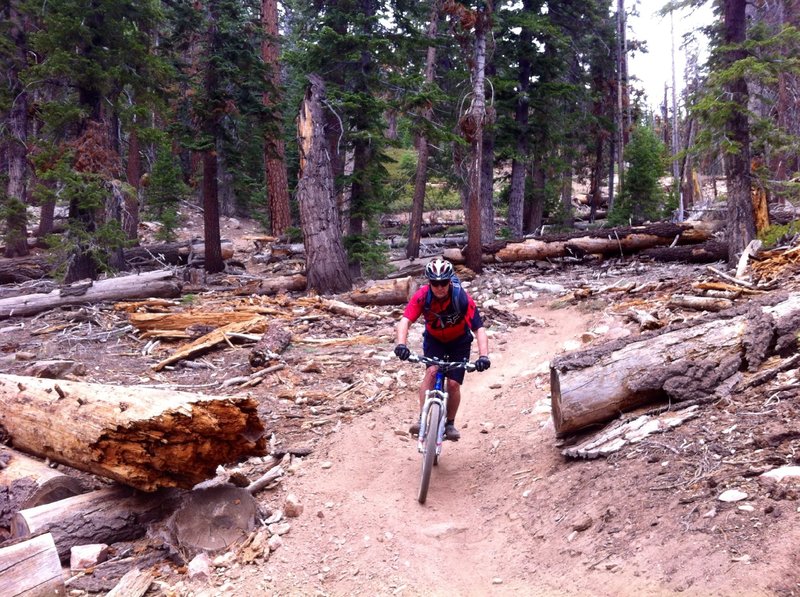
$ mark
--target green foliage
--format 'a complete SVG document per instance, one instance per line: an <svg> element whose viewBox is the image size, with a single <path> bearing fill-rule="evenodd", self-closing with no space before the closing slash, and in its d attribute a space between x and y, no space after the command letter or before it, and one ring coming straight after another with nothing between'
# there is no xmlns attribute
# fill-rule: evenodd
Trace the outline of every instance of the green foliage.
<svg viewBox="0 0 800 597"><path fill-rule="evenodd" d="M365 234L355 235L349 235L344 238L345 247L350 261L360 264L363 274L373 278L382 278L390 271L388 260L388 247L380 240L378 227L371 227Z"/></svg>
<svg viewBox="0 0 800 597"><path fill-rule="evenodd" d="M156 149L156 157L144 193L147 211L150 216L161 222L162 226L157 235L159 240L168 241L174 240L174 233L178 225L178 204L189 194L189 188L183 181L180 167L172 153L170 146L163 140Z"/></svg>
<svg viewBox="0 0 800 597"><path fill-rule="evenodd" d="M783 225L771 225L757 237L763 242L765 248L772 248L786 244L791 244L797 237L800 233L800 221L795 220Z"/></svg>
<svg viewBox="0 0 800 597"><path fill-rule="evenodd" d="M608 219L609 223L616 225L627 224L630 220L639 223L645 220L656 220L662 218L667 208L665 195L660 184L660 178L664 175L666 168L666 151L663 143L649 127L638 126L633 129L630 142L625 148L625 158L629 165L623 180L623 188Z"/></svg>
<svg viewBox="0 0 800 597"><path fill-rule="evenodd" d="M7 246L14 245L23 239L20 229L24 229L27 220L26 207L24 203L17 198L13 197L8 197L4 190L6 186L5 182L0 177L0 221L6 222L4 239Z"/></svg>

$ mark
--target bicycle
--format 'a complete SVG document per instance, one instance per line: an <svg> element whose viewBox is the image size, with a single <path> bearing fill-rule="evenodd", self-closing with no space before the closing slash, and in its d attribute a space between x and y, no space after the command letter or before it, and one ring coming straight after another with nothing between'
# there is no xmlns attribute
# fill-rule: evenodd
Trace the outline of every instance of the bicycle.
<svg viewBox="0 0 800 597"><path fill-rule="evenodd" d="M445 428L447 417L447 406L448 394L445 384L445 374L449 371L460 368L468 372L476 371L476 365L467 361L457 362L443 361L437 358L411 354L407 360L411 362L421 363L427 366L437 366L436 376L433 389L426 390L424 402L420 416L420 426L418 438L418 450L422 455L422 466L418 500L421 505L425 503L429 486L432 469L438 462L445 434ZM436 433L430 433L434 428Z"/></svg>

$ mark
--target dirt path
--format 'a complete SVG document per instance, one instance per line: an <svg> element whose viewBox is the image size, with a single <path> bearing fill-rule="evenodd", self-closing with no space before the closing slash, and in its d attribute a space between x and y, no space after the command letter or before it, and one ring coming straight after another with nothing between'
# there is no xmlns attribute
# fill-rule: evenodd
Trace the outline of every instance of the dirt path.
<svg viewBox="0 0 800 597"><path fill-rule="evenodd" d="M265 567L271 581L263 587L288 593L436 595L440 594L518 594L546 584L535 580L537 565L528 548L531 541L521 515L526 500L537 491L537 482L556 462L556 453L539 445L550 410L545 403L548 358L562 349L564 341L577 339L590 325L590 317L571 311L555 311L535 306L520 314L547 320L547 327L522 327L512 334L492 337L492 368L482 374L473 373L467 378L458 423L462 430L462 441L446 444L440 464L434 471L426 505L416 502L420 460L415 444L404 432L416 411L415 380L421 378L421 368L409 371L409 385L393 403L358 419L335 435L332 442L304 463L300 473L286 484L305 503L305 514L295 522L285 544Z"/></svg>
<svg viewBox="0 0 800 597"><path fill-rule="evenodd" d="M306 509L269 561L257 568L243 567L239 578L228 576L225 595L538 595L547 596L622 595L800 595L796 545L800 537L795 506L771 508L760 504L754 516L733 507L711 514L661 488L663 473L678 463L651 457L585 462L567 462L558 452L549 418L547 361L572 341L572 350L585 332L601 323L599 314L585 314L573 309L556 311L539 304L516 313L544 321L544 326L521 327L491 337L493 368L482 374L469 374L458 420L463 436L458 444L447 443L440 464L434 471L426 505L416 502L420 458L405 432L416 411L415 386L423 371L409 368L408 383L390 403L346 425L317 446L295 474L284 481L282 491L298 494ZM761 546L768 524L773 529L769 546Z"/></svg>

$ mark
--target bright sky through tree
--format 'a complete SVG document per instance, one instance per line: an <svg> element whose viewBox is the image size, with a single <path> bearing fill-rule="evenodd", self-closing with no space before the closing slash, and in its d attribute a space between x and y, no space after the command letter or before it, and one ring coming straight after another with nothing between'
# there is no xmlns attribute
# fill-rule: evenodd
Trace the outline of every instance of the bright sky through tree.
<svg viewBox="0 0 800 597"><path fill-rule="evenodd" d="M639 16L628 16L628 38L647 42L648 53L635 52L629 59L629 73L642 81L636 85L643 88L647 95L647 104L655 109L663 103L665 84L669 87L668 100L671 105L672 67L672 41L670 35L670 15L662 17L657 13L666 2L661 0L642 0L638 6ZM678 91L678 102L683 88L684 72L686 61L686 50L683 46L683 35L695 30L699 27L711 24L715 18L708 2L702 7L694 10L683 9L674 13L673 18L675 45L676 86ZM695 33L700 53L699 63L702 66L708 58L707 39L700 31Z"/></svg>

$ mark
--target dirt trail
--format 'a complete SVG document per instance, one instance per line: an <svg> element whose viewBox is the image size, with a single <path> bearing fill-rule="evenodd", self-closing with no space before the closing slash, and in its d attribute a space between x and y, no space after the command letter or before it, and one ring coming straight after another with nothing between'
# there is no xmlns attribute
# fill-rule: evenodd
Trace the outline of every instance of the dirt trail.
<svg viewBox="0 0 800 597"><path fill-rule="evenodd" d="M556 311L537 306L519 314L547 320L546 327L531 326L491 337L492 369L468 375L457 423L462 430L462 441L445 445L440 464L434 471L426 505L416 502L420 461L415 444L404 433L416 411L416 386L423 369L409 365L409 384L392 403L344 426L327 446L321 445L286 487L303 498L305 511L286 538L286 545L274 555L263 571L272 579L263 586L279 593L374 594L430 595L435 594L530 594L534 587L547 585L536 580L537 563L521 513L525 501L539 489L537 482L561 459L552 448L552 429L542 432L550 410L542 402L547 393L547 360L562 349L565 340L578 338L590 325L590 317L571 311ZM420 343L412 336L412 346Z"/></svg>

